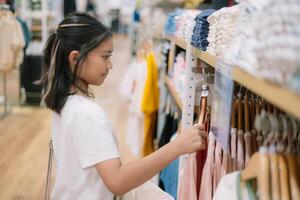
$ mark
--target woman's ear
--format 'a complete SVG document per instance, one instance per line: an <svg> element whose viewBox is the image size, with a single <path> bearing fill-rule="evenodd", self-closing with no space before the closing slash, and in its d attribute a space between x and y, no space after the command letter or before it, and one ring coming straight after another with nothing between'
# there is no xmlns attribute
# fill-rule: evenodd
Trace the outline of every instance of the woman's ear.
<svg viewBox="0 0 300 200"><path fill-rule="evenodd" d="M77 63L78 58L80 54L79 51L74 50L70 52L69 56L69 60L70 66L72 70L72 72L74 68L76 63Z"/></svg>

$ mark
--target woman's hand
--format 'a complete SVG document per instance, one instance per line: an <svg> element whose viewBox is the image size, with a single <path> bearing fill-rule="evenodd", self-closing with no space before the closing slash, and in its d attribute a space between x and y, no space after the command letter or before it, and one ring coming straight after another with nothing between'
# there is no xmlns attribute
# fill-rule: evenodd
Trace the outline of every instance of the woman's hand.
<svg viewBox="0 0 300 200"><path fill-rule="evenodd" d="M176 144L180 155L188 153L192 153L198 150L202 150L206 148L207 142L207 134L203 125L202 125L197 124L193 126L182 130L175 140L173 141L178 144Z"/></svg>
<svg viewBox="0 0 300 200"><path fill-rule="evenodd" d="M199 125L195 125L195 126L182 130L175 140L165 145L153 153L141 159L128 164L122 165L119 158L104 161L97 164L96 167L103 181L107 187L110 191L117 195L122 195L145 182L158 173L164 168L172 161L182 154L191 153L206 147L206 139L207 135L205 131L203 126Z"/></svg>

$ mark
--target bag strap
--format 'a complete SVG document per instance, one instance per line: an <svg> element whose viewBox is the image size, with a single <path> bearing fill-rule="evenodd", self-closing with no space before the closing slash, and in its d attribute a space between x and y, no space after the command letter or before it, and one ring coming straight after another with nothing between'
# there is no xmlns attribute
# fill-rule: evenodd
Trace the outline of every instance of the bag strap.
<svg viewBox="0 0 300 200"><path fill-rule="evenodd" d="M45 198L43 199L47 200L51 199L49 197L50 192L51 178L52 167L53 153L53 148L52 139L50 139L49 146L49 156L48 163L47 176L46 183Z"/></svg>

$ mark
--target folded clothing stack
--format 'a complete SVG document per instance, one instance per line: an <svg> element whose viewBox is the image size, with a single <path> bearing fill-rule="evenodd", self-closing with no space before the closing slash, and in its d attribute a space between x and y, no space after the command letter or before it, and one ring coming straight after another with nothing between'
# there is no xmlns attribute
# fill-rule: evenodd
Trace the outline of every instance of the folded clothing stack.
<svg viewBox="0 0 300 200"><path fill-rule="evenodd" d="M165 25L165 33L169 35L174 35L177 29L176 25L178 17L182 14L183 14L183 10L181 9L176 9L175 11L168 14L167 21Z"/></svg>
<svg viewBox="0 0 300 200"><path fill-rule="evenodd" d="M241 15L237 23L236 32L228 53L229 60L232 65L236 65L242 68L246 71L252 74L269 80L290 88L300 93L300 59L299 55L300 49L300 28L299 24L300 14L300 0L291 0L287 1L283 0L278 0L276 4L269 0L264 1L256 0L243 0L240 2L241 10Z"/></svg>
<svg viewBox="0 0 300 200"><path fill-rule="evenodd" d="M209 24L207 20L207 18L216 10L212 9L207 9L205 10L204 10L195 17L194 22L195 20L195 25L193 31L193 33L191 39L191 44L196 47L204 51L206 51L206 49L208 45L207 36L208 38L209 28Z"/></svg>
<svg viewBox="0 0 300 200"><path fill-rule="evenodd" d="M193 20L200 12L200 10L185 10L182 15L178 16L176 23L177 30L175 34L177 37L182 38L188 42L190 43L191 38L193 31L193 29L195 25L195 21Z"/></svg>
<svg viewBox="0 0 300 200"><path fill-rule="evenodd" d="M208 37L207 39L209 44L208 45L207 50L211 53L216 55L217 59L223 59L224 52L226 52L230 43L231 42L233 38L233 34L236 26L236 23L240 13L239 5L235 5L237 6L227 7L223 8L215 12L208 17L207 20L209 24L209 32Z"/></svg>

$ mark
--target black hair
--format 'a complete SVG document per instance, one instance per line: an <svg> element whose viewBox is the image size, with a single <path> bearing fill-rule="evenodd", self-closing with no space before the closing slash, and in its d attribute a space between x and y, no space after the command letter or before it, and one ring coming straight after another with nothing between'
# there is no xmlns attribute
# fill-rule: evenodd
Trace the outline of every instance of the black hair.
<svg viewBox="0 0 300 200"><path fill-rule="evenodd" d="M111 31L105 26L94 18L87 14L75 12L68 15L59 25L55 33L52 34L48 39L44 49L44 61L42 73L42 77L39 82L43 87L43 94L42 103L46 105L46 107L59 114L65 104L72 85L73 86L87 96L92 96L86 89L81 88L77 82L78 67L82 63L89 53L96 48L107 39L112 37ZM77 61L73 70L70 68L68 56L74 50L81 52L77 58Z"/></svg>

